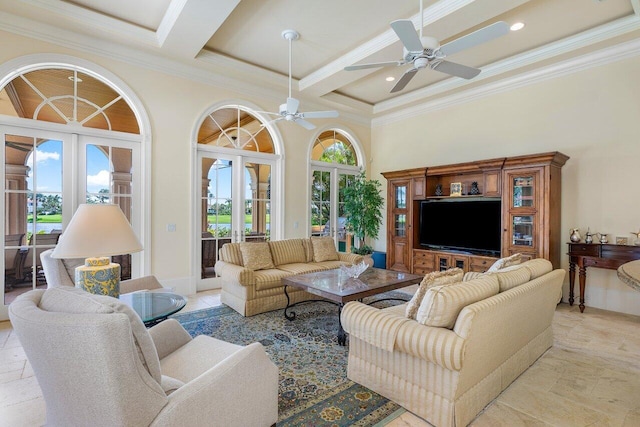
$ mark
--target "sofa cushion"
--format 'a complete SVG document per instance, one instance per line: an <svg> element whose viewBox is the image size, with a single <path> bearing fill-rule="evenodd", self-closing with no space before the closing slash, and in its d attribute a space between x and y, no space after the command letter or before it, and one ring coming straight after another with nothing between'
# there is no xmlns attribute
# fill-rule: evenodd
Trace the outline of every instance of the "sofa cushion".
<svg viewBox="0 0 640 427"><path fill-rule="evenodd" d="M307 256L301 239L285 239L287 240L273 241L268 242L271 253L273 264L277 267L284 264L299 263L303 263L307 262Z"/></svg>
<svg viewBox="0 0 640 427"><path fill-rule="evenodd" d="M244 267L255 271L256 270L271 269L275 267L272 258L268 242L254 242L250 243L244 242L240 244L240 250L242 254L242 258Z"/></svg>
<svg viewBox="0 0 640 427"><path fill-rule="evenodd" d="M428 288L440 285L447 285L459 282L463 279L463 270L459 268L453 268L442 271L436 271L426 274L420 284L417 290L409 302L406 307L405 316L410 319L416 319L416 316L421 303Z"/></svg>
<svg viewBox="0 0 640 427"><path fill-rule="evenodd" d="M508 257L502 258L496 261L486 272L494 272L501 269L515 265L520 264L521 262L521 254L517 253Z"/></svg>
<svg viewBox="0 0 640 427"><path fill-rule="evenodd" d="M438 327L453 328L459 313L465 306L492 296L498 294L499 290L499 282L495 275L490 274L467 282L459 283L453 286L447 285L434 286L428 289L418 310L416 320L420 323L429 326Z"/></svg>
<svg viewBox="0 0 640 427"><path fill-rule="evenodd" d="M313 262L313 249L311 243L311 239L309 238L303 238L305 239L301 239L305 252L306 258L306 262Z"/></svg>
<svg viewBox="0 0 640 427"><path fill-rule="evenodd" d="M304 274L326 270L323 266L318 264L312 263L292 263L290 264L278 265L278 270L284 271L290 273L290 275Z"/></svg>
<svg viewBox="0 0 640 427"><path fill-rule="evenodd" d="M470 272L465 273L463 277L462 281L465 282L476 279L483 276L486 273L469 271Z"/></svg>
<svg viewBox="0 0 640 427"><path fill-rule="evenodd" d="M221 248L219 252L220 260L226 262L237 265L243 266L242 254L240 248L240 243L225 243Z"/></svg>
<svg viewBox="0 0 640 427"><path fill-rule="evenodd" d="M128 317L138 356L143 366L157 382L161 384L161 377L160 364L155 346L146 328L137 313L127 305L112 297L100 295L93 295L81 289L67 286L48 288L42 296L39 307L44 310L52 312L79 314L106 314L123 313Z"/></svg>
<svg viewBox="0 0 640 427"><path fill-rule="evenodd" d="M339 256L337 251L335 245L333 238L329 237L311 237L311 243L313 251L313 262L331 261L335 261L339 260Z"/></svg>
<svg viewBox="0 0 640 427"><path fill-rule="evenodd" d="M254 272L256 286L256 290L259 291L275 288L283 286L281 281L283 277L288 277L292 275L291 273L283 270L277 269L266 269L264 270L259 270Z"/></svg>
<svg viewBox="0 0 640 427"><path fill-rule="evenodd" d="M517 266L521 268L516 268L508 271L500 270L495 273L489 273L494 275L498 278L500 289L500 293L510 289L523 284L529 282L531 278L531 271L523 266Z"/></svg>
<svg viewBox="0 0 640 427"><path fill-rule="evenodd" d="M531 280L535 279L539 277L552 271L553 270L553 266L551 262L545 259L541 258L536 258L523 263L523 266L527 268L531 273Z"/></svg>
<svg viewBox="0 0 640 427"><path fill-rule="evenodd" d="M347 266L352 265L343 261L337 261L333 260L331 261L313 262L309 265L313 265L324 270L328 270L340 268L340 266L345 265Z"/></svg>

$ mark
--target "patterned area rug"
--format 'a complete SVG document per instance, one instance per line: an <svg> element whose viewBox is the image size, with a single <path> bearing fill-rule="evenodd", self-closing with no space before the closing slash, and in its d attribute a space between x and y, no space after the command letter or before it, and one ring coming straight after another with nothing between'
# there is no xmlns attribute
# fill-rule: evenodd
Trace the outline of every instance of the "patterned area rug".
<svg viewBox="0 0 640 427"><path fill-rule="evenodd" d="M396 404L346 378L348 348L337 345L337 306L326 303L309 303L295 306L296 319L292 321L285 320L282 309L246 318L226 306L212 308L171 316L179 321L192 336L204 334L226 341L242 345L257 341L262 343L270 357L279 368L279 426L365 426L382 425L402 414L404 410ZM389 292L384 297L407 297L407 293ZM380 302L377 307L389 305L389 302Z"/></svg>

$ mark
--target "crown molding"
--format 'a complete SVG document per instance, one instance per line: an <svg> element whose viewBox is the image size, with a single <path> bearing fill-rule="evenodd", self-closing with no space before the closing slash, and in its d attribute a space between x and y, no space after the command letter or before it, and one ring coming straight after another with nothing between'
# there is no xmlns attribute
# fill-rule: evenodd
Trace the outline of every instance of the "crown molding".
<svg viewBox="0 0 640 427"><path fill-rule="evenodd" d="M440 110L476 100L500 93L531 85L544 81L557 78L640 55L640 38L611 47L604 48L584 55L498 81L464 91L456 94L431 101L393 113L372 119L372 127L377 127L408 119L433 111Z"/></svg>
<svg viewBox="0 0 640 427"><path fill-rule="evenodd" d="M374 107L374 114L382 113L405 106L411 103L417 102L452 90L475 84L480 81L495 77L541 61L607 40L640 29L640 17L631 15L572 36L546 45L492 64L482 67L482 72L472 80L467 80L459 78L449 78L443 81L389 100L378 103Z"/></svg>

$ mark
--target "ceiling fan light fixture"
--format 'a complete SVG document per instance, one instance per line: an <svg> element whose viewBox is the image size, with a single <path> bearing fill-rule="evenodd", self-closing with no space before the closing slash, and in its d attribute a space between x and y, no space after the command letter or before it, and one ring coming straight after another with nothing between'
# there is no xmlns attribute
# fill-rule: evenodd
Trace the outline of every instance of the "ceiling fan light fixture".
<svg viewBox="0 0 640 427"><path fill-rule="evenodd" d="M513 31L517 31L523 29L525 26L526 25L522 22L516 22L510 26L510 30Z"/></svg>

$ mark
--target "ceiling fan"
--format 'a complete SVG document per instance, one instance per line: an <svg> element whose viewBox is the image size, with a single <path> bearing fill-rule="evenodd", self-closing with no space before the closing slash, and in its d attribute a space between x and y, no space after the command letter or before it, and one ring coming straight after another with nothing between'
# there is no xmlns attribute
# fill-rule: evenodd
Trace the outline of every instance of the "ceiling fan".
<svg viewBox="0 0 640 427"><path fill-rule="evenodd" d="M403 45L403 60L346 66L344 70L348 71L389 66L393 65L400 66L407 64L413 65L402 76L391 90L391 94L402 90L411 80L420 69L428 68L455 76L467 79L472 79L480 73L480 69L475 68L445 60L447 56L488 41L503 35L509 32L509 25L503 21L499 21L441 46L436 38L422 35L423 19L422 1L420 0L420 11L421 23L418 36L411 20L398 20L391 22L391 26Z"/></svg>
<svg viewBox="0 0 640 427"><path fill-rule="evenodd" d="M282 37L289 41L289 67L288 74L289 82L288 84L289 90L287 99L285 103L280 105L278 113L268 112L262 112L267 114L281 116L271 121L273 122L283 120L294 122L309 130L315 129L315 125L304 119L323 118L334 118L339 116L338 111L322 111L298 112L300 101L291 95L292 89L292 53L292 41L299 39L299 32L289 29L282 32Z"/></svg>

